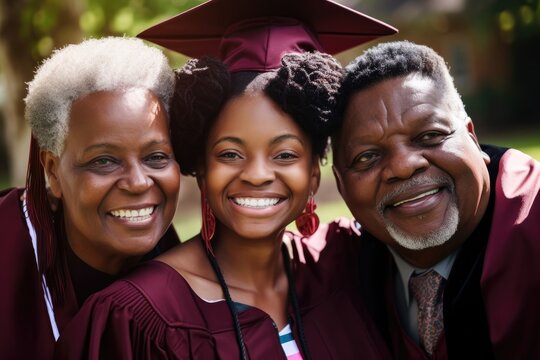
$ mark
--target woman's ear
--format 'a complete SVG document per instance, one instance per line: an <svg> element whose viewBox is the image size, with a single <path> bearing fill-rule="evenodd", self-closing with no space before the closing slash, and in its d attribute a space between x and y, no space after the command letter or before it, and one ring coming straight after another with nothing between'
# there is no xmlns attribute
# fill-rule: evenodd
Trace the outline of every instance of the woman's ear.
<svg viewBox="0 0 540 360"><path fill-rule="evenodd" d="M61 184L58 175L59 167L59 157L55 155L50 151L42 150L40 153L40 157L41 163L45 171L46 178L49 185L51 195L59 200L62 196Z"/></svg>

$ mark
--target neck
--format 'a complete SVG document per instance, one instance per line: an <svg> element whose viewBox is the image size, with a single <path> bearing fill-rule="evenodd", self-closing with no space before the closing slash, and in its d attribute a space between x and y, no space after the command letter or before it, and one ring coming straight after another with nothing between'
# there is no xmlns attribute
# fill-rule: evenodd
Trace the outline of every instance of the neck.
<svg viewBox="0 0 540 360"><path fill-rule="evenodd" d="M96 253L85 247L78 246L78 244L71 242L68 237L68 245L76 256L83 262L94 269L110 275L117 275L127 270L136 265L142 256L130 256L132 257L113 255L109 255L102 253Z"/></svg>
<svg viewBox="0 0 540 360"><path fill-rule="evenodd" d="M412 250L391 244L392 249L405 261L414 267L418 268L427 269L432 267L453 253L459 248L463 241L448 241L448 242L436 247L419 250Z"/></svg>
<svg viewBox="0 0 540 360"><path fill-rule="evenodd" d="M284 273L283 261L281 251L283 230L278 235L262 239L248 239L240 237L232 232L225 230L220 230L212 244L215 256L219 265L226 277L228 286L246 290L259 290L273 288L283 279Z"/></svg>

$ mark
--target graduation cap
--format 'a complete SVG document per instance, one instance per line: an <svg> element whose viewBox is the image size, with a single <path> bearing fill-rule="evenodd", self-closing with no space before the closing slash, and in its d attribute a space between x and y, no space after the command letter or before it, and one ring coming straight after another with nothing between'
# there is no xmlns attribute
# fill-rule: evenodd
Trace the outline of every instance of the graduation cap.
<svg viewBox="0 0 540 360"><path fill-rule="evenodd" d="M329 0L211 0L156 25L140 33L138 37L191 57L211 56L220 58L229 66L230 71L267 71L279 67L282 54L290 52L297 52L317 50L331 54L336 54L381 36L395 34L397 29L378 20Z"/></svg>

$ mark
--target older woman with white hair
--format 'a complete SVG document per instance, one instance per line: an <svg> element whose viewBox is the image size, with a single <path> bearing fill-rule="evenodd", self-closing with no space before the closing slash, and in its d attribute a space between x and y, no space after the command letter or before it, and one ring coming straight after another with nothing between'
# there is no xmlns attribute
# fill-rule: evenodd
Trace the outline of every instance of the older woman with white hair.
<svg viewBox="0 0 540 360"><path fill-rule="evenodd" d="M58 50L40 66L29 85L26 100L26 117L32 127L32 137L26 189L10 189L0 192L0 227L3 233L0 242L0 308L2 312L0 326L0 358L52 358L55 341L63 327L90 294L103 288L146 256L151 257L177 243L178 239L170 224L176 208L180 179L179 167L175 161L169 135L168 104L174 90L174 76L166 58L159 50L145 45L140 39L112 38L90 40Z"/></svg>

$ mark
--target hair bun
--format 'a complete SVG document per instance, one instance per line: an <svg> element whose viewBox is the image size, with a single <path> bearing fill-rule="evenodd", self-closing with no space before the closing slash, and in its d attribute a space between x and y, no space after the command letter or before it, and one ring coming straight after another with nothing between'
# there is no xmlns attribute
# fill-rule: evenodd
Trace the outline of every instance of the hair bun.
<svg viewBox="0 0 540 360"><path fill-rule="evenodd" d="M282 65L275 76L270 82L265 90L268 96L282 106L285 111L295 118L301 127L318 142L314 146L316 153L323 154L326 146L327 138L333 130L335 109L337 102L337 96L341 79L343 74L342 67L332 56L318 52L312 53L295 53L285 55L282 59Z"/></svg>

